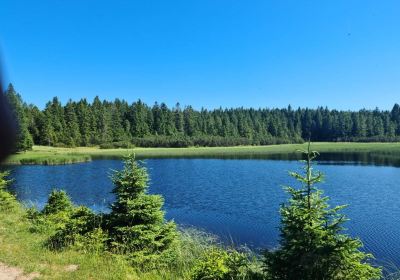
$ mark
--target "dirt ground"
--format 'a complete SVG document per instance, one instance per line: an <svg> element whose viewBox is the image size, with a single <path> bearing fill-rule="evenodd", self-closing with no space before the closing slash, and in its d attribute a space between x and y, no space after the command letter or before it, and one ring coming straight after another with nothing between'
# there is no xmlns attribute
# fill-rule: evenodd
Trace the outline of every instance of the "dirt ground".
<svg viewBox="0 0 400 280"><path fill-rule="evenodd" d="M33 280L38 277L40 276L40 274L35 272L29 274L25 274L22 269L15 267L8 266L2 263L0 263L0 280Z"/></svg>

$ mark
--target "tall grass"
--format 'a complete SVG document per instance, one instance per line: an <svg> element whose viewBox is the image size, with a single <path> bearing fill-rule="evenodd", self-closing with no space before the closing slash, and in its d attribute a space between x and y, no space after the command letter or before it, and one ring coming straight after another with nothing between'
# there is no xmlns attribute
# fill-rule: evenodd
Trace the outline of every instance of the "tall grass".
<svg viewBox="0 0 400 280"><path fill-rule="evenodd" d="M33 150L16 154L10 157L5 164L64 164L89 161L92 159L111 158L120 158L130 153L135 153L137 158L173 158L196 157L219 158L253 158L272 157L278 155L290 155L294 156L296 151L305 148L304 144L287 144L283 145L257 146L217 147L211 147L169 148L146 148L118 149L100 149L96 147L59 148L40 146L34 146ZM368 153L372 156L389 158L393 160L400 160L400 143L348 143L340 142L336 143L328 142L313 143L313 147L322 154L327 153Z"/></svg>
<svg viewBox="0 0 400 280"><path fill-rule="evenodd" d="M55 153L43 154L38 154L27 152L23 153L17 154L9 158L5 163L11 165L60 165L78 163L91 161L91 156L87 155L79 154L59 154Z"/></svg>
<svg viewBox="0 0 400 280"><path fill-rule="evenodd" d="M219 247L216 237L193 228L182 228L179 232L179 247L176 253L174 264L168 267L148 271L132 267L128 261L121 255L104 252L79 251L72 249L57 251L51 250L45 245L48 239L54 232L54 228L43 228L39 231L31 229L35 226L28 217L27 210L13 198L8 207L0 207L0 262L23 269L25 273L40 272L40 279L100 279L134 279L157 280L169 280L190 279L192 269L197 260L213 247ZM73 271L68 271L68 267L75 264L78 269Z"/></svg>

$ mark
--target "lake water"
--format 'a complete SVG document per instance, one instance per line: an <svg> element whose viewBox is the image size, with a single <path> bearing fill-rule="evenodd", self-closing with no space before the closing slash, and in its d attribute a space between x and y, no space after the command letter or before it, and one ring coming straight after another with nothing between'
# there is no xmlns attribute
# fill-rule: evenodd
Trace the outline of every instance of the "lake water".
<svg viewBox="0 0 400 280"><path fill-rule="evenodd" d="M174 219L178 224L194 226L219 235L223 240L231 240L236 243L249 245L254 248L274 248L278 243L279 205L286 200L286 196L282 189L283 185L298 186L296 181L288 176L288 171L295 170L299 171L302 165L298 161L258 159L146 159L145 163L151 176L150 192L164 195L167 219ZM326 174L326 181L319 185L331 199L330 205L345 204L351 205L344 211L351 220L346 225L349 229L348 233L361 238L365 246L365 250L373 253L379 263L385 266L400 265L400 168L393 166L362 164L355 162L324 162L319 163L316 168ZM12 189L22 201L43 207L52 188L61 188L66 190L76 204L86 205L97 211L106 211L109 204L113 201L112 184L109 178L112 169L123 168L120 160L98 160L87 163L59 166L18 166L10 167L15 180Z"/></svg>

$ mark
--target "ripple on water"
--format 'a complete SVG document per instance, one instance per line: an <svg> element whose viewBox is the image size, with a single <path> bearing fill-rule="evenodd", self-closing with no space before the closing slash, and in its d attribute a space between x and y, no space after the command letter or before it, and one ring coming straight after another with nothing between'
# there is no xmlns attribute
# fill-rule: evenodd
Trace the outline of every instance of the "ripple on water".
<svg viewBox="0 0 400 280"><path fill-rule="evenodd" d="M256 248L272 248L278 244L279 206L287 197L282 190L282 185L297 186L294 180L287 175L289 170L300 170L301 164L296 161L270 160L174 159L150 159L145 161L151 176L150 192L162 194L165 199L165 206L167 217L181 224L192 225L219 234L223 240L232 240L238 243L245 243ZM379 263L392 263L400 267L400 186L400 168L393 167L350 164L342 164L325 162L315 167L326 174L325 182L320 185L331 198L331 205L350 204L343 212L351 219L346 225L349 229L347 233L361 238L367 251L372 252L377 258ZM43 206L51 189L55 187L66 189L76 204L84 204L98 211L105 211L114 198L110 193L112 186L109 177L111 169L121 169L122 163L117 160L99 160L88 163L60 166L12 166L13 175L16 180L13 189L22 201L34 201L39 207Z"/></svg>

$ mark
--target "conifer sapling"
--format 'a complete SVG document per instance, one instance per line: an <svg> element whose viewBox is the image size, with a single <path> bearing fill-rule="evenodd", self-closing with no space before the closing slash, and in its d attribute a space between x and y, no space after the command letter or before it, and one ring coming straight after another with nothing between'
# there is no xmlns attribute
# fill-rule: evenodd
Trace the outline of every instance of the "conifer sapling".
<svg viewBox="0 0 400 280"><path fill-rule="evenodd" d="M111 246L116 250L123 253L129 254L133 262L144 265L146 261L159 259L161 255L165 259L169 252L170 253L177 236L175 223L171 222L165 222L164 215L164 211L161 209L163 205L163 198L159 195L151 195L147 194L149 177L146 168L136 161L134 155L130 155L125 160L123 170L117 171L113 174L112 179L114 186L113 192L116 196L116 200L111 207L112 210L109 216L109 231L111 239Z"/></svg>
<svg viewBox="0 0 400 280"><path fill-rule="evenodd" d="M362 243L359 239L355 239L343 233L345 229L342 224L347 220L344 215L339 213L345 206L328 207L328 198L315 185L323 180L323 173L313 171L312 162L318 155L317 151L312 151L309 143L307 151L301 151L306 155L304 173L290 172L291 176L301 183L301 188L286 187L286 191L290 197L288 203L281 206L280 246L277 250L266 252L265 259L265 268L269 279L290 280L300 279L304 280L363 279L380 279L382 269L371 266L368 262L373 256L361 251Z"/></svg>

